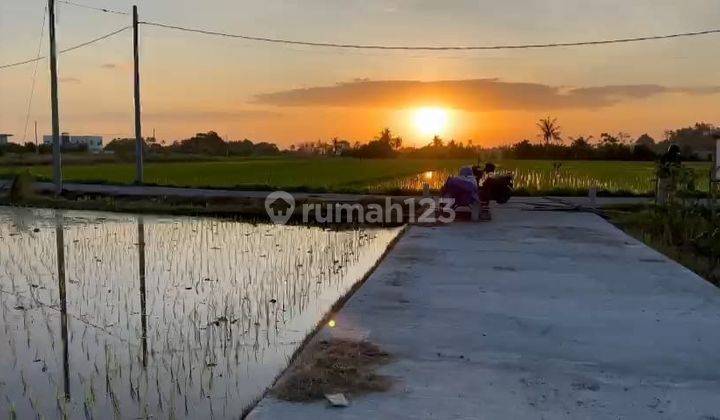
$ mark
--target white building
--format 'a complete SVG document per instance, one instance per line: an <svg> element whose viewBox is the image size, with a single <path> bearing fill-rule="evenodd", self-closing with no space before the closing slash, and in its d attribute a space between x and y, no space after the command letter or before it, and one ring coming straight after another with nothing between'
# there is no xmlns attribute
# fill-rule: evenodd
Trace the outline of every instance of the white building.
<svg viewBox="0 0 720 420"><path fill-rule="evenodd" d="M9 142L9 137L11 137L14 135L10 134L1 134L0 132L0 146L5 145L7 145Z"/></svg>
<svg viewBox="0 0 720 420"><path fill-rule="evenodd" d="M83 136L71 135L68 133L61 133L60 140L61 146L66 144L71 145L87 145L88 152L97 153L102 152L103 144L103 140L102 136ZM43 144L48 145L52 145L53 141L52 135L43 135Z"/></svg>

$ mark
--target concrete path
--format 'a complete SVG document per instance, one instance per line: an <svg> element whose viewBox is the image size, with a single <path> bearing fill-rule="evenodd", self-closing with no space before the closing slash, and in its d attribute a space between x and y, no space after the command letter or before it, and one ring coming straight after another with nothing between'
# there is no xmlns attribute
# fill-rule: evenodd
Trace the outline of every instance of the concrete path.
<svg viewBox="0 0 720 420"><path fill-rule="evenodd" d="M369 339L397 358L379 372L396 377L396 386L389 392L352 398L350 408L330 409L326 403L293 404L266 397L248 417L254 419L435 419L646 418L720 419L720 291L688 270L629 237L594 214L522 210L525 206L516 204L495 211L492 223L473 224L460 222L442 227L412 227L359 290L335 316L336 328L325 327L314 339L337 336Z"/></svg>

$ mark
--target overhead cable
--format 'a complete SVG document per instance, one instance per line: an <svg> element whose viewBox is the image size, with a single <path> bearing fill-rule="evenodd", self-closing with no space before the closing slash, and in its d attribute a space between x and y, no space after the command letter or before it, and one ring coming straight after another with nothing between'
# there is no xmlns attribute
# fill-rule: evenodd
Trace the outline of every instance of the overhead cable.
<svg viewBox="0 0 720 420"><path fill-rule="evenodd" d="M659 35L587 41L523 44L489 45L463 46L416 46L394 45L364 44L355 44L328 42L316 42L236 34L203 29L186 27L148 21L140 21L141 24L168 29L197 33L214 36L243 39L245 40L281 44L298 45L314 47L323 47L353 49L400 50L448 51L459 50L497 50L530 49L587 46L615 44L689 37L694 37L720 33L720 29L711 29L699 31Z"/></svg>

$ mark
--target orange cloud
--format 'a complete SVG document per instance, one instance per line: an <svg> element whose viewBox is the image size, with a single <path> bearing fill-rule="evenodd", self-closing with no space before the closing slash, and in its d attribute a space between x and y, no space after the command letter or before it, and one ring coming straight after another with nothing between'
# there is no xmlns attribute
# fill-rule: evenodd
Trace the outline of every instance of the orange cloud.
<svg viewBox="0 0 720 420"><path fill-rule="evenodd" d="M614 85L594 87L567 88L536 83L505 82L498 79L469 79L425 82L419 81L380 81L360 80L332 85L289 90L255 95L252 102L265 105L284 106L398 108L430 104L457 108L472 111L495 111L500 110L533 111L555 109L588 109L610 106L627 100L642 99L664 94L681 94L704 95L720 93L720 87L715 86L699 87L669 87L658 85Z"/></svg>

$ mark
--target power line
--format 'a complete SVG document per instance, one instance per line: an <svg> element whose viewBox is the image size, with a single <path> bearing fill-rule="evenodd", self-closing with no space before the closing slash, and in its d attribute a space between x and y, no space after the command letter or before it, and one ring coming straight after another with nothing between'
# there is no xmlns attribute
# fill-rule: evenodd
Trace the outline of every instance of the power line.
<svg viewBox="0 0 720 420"><path fill-rule="evenodd" d="M677 38L701 36L720 33L720 29L712 29L700 31L660 35L588 41L553 43L531 44L490 45L478 46L408 46L386 45L350 44L327 42L315 42L263 37L229 33L171 25L156 22L140 21L141 24L163 28L209 35L263 42L282 44L298 45L314 47L324 47L354 49L397 50L415 50L438 51L461 50L496 50L529 49L601 45L626 43Z"/></svg>
<svg viewBox="0 0 720 420"><path fill-rule="evenodd" d="M348 44L325 42L315 42L253 36L238 34L233 34L215 31L171 25L156 22L140 21L139 24L194 33L263 42L291 45L353 49L390 50L423 50L427 51L488 50L532 49L566 47L603 45L678 38L695 37L720 33L720 29L712 29L699 31L650 36L601 40L557 43L496 45L476 46L403 46L356 44ZM131 26L126 26L102 36L60 51L59 54L75 50L105 39L131 28ZM43 56L18 62L0 65L0 70L31 63L45 59L47 56Z"/></svg>
<svg viewBox="0 0 720 420"><path fill-rule="evenodd" d="M100 41L111 37L131 28L131 26L126 26L116 30L109 33L82 43L59 51L60 54L76 50ZM39 57L18 62L2 65L0 65L0 69L4 69L18 66L42 60L48 58L46 56Z"/></svg>
<svg viewBox="0 0 720 420"><path fill-rule="evenodd" d="M23 142L26 142L27 128L29 120L36 82L39 60L34 63L35 64L33 72L31 88L29 96L27 109L24 128L23 135ZM47 6L43 10L43 15L41 27L41 31L38 43L37 53L36 56L40 58L42 43L44 36L45 25L47 13Z"/></svg>
<svg viewBox="0 0 720 420"><path fill-rule="evenodd" d="M92 44L111 37L124 31L133 28L129 25L99 37L77 45L64 49L60 50L59 53L64 53L72 51Z"/></svg>
<svg viewBox="0 0 720 420"><path fill-rule="evenodd" d="M115 10L106 8L92 6L65 0L55 0L59 3L62 3L73 6L107 13L122 15L126 15L126 16L130 15L129 13Z"/></svg>

